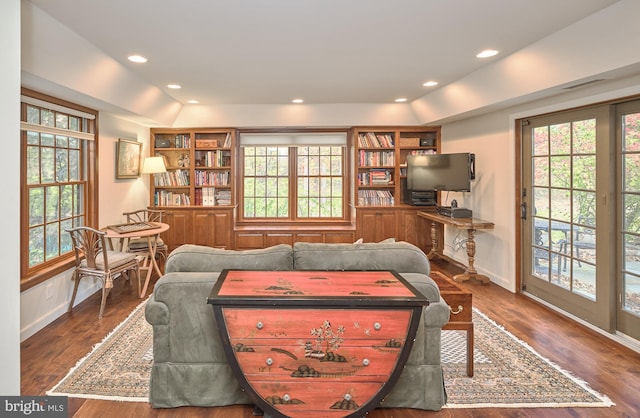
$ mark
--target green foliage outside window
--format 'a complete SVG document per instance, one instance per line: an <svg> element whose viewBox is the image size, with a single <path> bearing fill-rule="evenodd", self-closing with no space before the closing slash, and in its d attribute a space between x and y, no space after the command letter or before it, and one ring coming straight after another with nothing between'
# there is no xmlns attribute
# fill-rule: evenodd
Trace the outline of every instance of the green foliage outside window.
<svg viewBox="0 0 640 418"><path fill-rule="evenodd" d="M343 181L344 151L342 147L330 146L309 146L289 147L267 146L244 147L243 198L244 203L243 214L245 218L291 218L290 210L292 205L296 218L341 218L343 214ZM291 161L295 161L295 168L290 166ZM293 186L294 196L290 195Z"/></svg>
<svg viewBox="0 0 640 418"><path fill-rule="evenodd" d="M44 132L26 131L26 184L28 191L28 215L29 259L28 264L30 268L71 252L72 248L69 234L64 231L75 226L83 225L85 217L84 197L86 180L82 176L83 141L70 135L56 135ZM80 131L83 123L82 118L27 104L27 122L35 125Z"/></svg>

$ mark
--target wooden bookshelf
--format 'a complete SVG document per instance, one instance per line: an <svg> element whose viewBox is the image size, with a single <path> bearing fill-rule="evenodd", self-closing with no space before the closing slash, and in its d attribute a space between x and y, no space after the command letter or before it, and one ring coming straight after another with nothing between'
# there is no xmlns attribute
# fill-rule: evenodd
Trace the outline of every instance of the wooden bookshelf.
<svg viewBox="0 0 640 418"><path fill-rule="evenodd" d="M406 175L406 160L408 155L417 154L438 153L440 146L440 127L426 127L358 127L353 129L353 136L355 143L355 195L357 207L380 206L403 206L406 199L405 193Z"/></svg>
<svg viewBox="0 0 640 418"><path fill-rule="evenodd" d="M233 174L235 130L231 129L151 129L151 155L164 156L167 173L155 174L151 187L150 200L153 206L163 207L174 206L194 207L209 206L232 206L234 201L233 196Z"/></svg>

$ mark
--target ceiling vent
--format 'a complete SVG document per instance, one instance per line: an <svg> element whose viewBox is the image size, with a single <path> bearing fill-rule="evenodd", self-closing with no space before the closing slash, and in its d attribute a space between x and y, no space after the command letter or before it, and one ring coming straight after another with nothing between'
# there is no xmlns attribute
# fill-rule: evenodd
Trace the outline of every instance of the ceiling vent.
<svg viewBox="0 0 640 418"><path fill-rule="evenodd" d="M566 87L562 88L565 90L570 90L596 83L604 80L606 79L593 79L595 80L591 80L580 83Z"/></svg>

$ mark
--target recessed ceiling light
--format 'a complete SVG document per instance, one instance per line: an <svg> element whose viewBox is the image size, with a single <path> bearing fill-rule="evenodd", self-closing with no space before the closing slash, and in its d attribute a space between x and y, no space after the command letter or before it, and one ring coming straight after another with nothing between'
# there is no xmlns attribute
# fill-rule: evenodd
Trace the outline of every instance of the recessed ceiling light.
<svg viewBox="0 0 640 418"><path fill-rule="evenodd" d="M182 86L178 84L168 84L167 87L171 89L180 89Z"/></svg>
<svg viewBox="0 0 640 418"><path fill-rule="evenodd" d="M139 63L143 63L147 62L147 58L144 57L140 55L132 55L127 58L132 62Z"/></svg>
<svg viewBox="0 0 640 418"><path fill-rule="evenodd" d="M193 104L198 104L199 102L198 100L192 99L193 100L188 100L188 103Z"/></svg>
<svg viewBox="0 0 640 418"><path fill-rule="evenodd" d="M481 58L486 58L494 56L498 54L498 50L488 49L486 50L484 50L477 54L476 57Z"/></svg>
<svg viewBox="0 0 640 418"><path fill-rule="evenodd" d="M302 99L294 99L293 98L292 103L301 104L299 103L304 103L304 100Z"/></svg>
<svg viewBox="0 0 640 418"><path fill-rule="evenodd" d="M405 98L399 98L395 99L395 102L402 103L402 102L406 102L408 100Z"/></svg>
<svg viewBox="0 0 640 418"><path fill-rule="evenodd" d="M428 87L432 87L438 85L438 82L436 81L428 81L424 83L423 82L423 86Z"/></svg>

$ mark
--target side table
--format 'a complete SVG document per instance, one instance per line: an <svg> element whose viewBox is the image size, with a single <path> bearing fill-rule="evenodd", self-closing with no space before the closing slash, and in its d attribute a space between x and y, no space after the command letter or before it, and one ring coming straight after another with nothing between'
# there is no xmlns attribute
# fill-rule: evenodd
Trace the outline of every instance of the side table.
<svg viewBox="0 0 640 418"><path fill-rule="evenodd" d="M429 276L435 281L439 288L442 297L450 307L451 313L450 320L443 328L443 330L461 330L466 331L467 337L467 375L471 378L474 374L474 326L472 320L472 293L459 287L454 281L438 272L434 272Z"/></svg>

